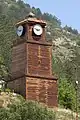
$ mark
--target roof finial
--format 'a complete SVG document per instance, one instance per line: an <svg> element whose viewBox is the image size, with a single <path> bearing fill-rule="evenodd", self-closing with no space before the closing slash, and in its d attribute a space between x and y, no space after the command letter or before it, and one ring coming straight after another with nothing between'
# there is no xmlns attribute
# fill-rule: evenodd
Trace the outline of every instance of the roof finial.
<svg viewBox="0 0 80 120"><path fill-rule="evenodd" d="M28 14L28 17L35 17L35 14L31 12Z"/></svg>

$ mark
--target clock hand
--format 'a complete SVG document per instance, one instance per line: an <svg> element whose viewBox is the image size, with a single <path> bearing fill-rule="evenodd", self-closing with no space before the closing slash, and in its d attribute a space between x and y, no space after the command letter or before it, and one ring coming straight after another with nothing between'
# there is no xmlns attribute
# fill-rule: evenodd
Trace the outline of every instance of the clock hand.
<svg viewBox="0 0 80 120"><path fill-rule="evenodd" d="M20 32L23 30L18 30Z"/></svg>
<svg viewBox="0 0 80 120"><path fill-rule="evenodd" d="M40 31L40 29L34 28L38 31Z"/></svg>

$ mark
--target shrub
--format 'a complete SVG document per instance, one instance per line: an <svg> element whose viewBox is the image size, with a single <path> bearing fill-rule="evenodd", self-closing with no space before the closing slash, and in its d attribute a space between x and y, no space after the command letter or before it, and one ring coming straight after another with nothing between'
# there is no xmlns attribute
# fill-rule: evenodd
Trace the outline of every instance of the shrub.
<svg viewBox="0 0 80 120"><path fill-rule="evenodd" d="M12 91L8 88L6 88L5 91L6 92L8 93Z"/></svg>
<svg viewBox="0 0 80 120"><path fill-rule="evenodd" d="M54 112L47 109L49 108L45 107L41 107L43 106L37 103L38 102L26 101L28 102L24 102L20 104L15 104L9 105L8 109L0 109L0 120L6 120L4 119L9 120L54 120L54 116L55 118L54 113Z"/></svg>
<svg viewBox="0 0 80 120"><path fill-rule="evenodd" d="M76 96L76 94L74 86L70 83L69 84L68 80L64 79L61 79L59 85L59 104L65 107L65 108L74 109L75 110Z"/></svg>
<svg viewBox="0 0 80 120"><path fill-rule="evenodd" d="M10 110L2 108L0 110L0 120L21 120L21 116L17 113L16 112L12 113L11 114Z"/></svg>

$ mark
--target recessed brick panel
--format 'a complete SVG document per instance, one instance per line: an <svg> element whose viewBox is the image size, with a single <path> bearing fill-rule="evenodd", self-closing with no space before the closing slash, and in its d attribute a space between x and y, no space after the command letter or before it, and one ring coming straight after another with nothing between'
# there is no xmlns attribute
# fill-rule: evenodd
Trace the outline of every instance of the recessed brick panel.
<svg viewBox="0 0 80 120"><path fill-rule="evenodd" d="M26 67L25 69L26 63L26 54L25 43L21 44L17 45L19 46L14 46L12 50L12 64L11 68L12 78L20 77L21 76L25 74L25 71Z"/></svg>
<svg viewBox="0 0 80 120"><path fill-rule="evenodd" d="M26 80L26 99L33 100L43 103L47 104L49 107L57 106L57 102L58 104L57 99L57 81L55 80L50 80L46 79L36 78L27 77Z"/></svg>
<svg viewBox="0 0 80 120"><path fill-rule="evenodd" d="M45 75L50 76L52 74L51 67L52 67L51 64L52 66L51 52L51 47L49 46L43 46L41 45L28 43L27 46L27 52L28 50L27 57L27 62L28 66L27 64L28 70L27 68L27 73L32 75L36 75L47 76Z"/></svg>

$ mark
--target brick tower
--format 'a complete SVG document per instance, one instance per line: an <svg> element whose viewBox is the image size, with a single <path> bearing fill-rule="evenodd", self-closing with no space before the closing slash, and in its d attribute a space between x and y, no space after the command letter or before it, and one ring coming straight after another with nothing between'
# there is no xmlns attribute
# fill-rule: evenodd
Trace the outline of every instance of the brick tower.
<svg viewBox="0 0 80 120"><path fill-rule="evenodd" d="M21 94L25 99L38 101L39 102L44 103L50 107L57 107L58 102L57 97L57 80L52 73L52 47L51 43L47 42L45 38L45 29L46 23L43 21L36 18L31 14L29 14L29 16L25 19L24 20L19 22L16 24L17 32L17 41L16 39L13 43L12 54L12 69L11 67L12 78L10 82L9 80L8 86L9 88L14 90L17 93Z"/></svg>

